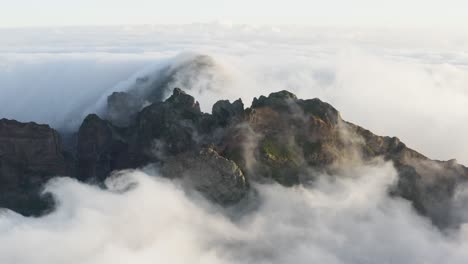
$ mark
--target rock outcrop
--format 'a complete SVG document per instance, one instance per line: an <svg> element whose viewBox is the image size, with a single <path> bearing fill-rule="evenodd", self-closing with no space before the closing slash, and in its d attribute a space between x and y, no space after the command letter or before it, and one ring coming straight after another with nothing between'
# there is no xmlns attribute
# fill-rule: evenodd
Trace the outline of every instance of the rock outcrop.
<svg viewBox="0 0 468 264"><path fill-rule="evenodd" d="M216 83L220 71L217 64L212 57L206 55L194 54L186 54L179 57L176 63L167 65L144 77L137 78L134 84L125 92L115 92L108 97L107 104L106 118L110 120L115 126L129 126L135 119L135 117L142 108L154 103L161 102L171 94L173 87L181 86L187 90L193 89L208 90L214 90L212 83Z"/></svg>
<svg viewBox="0 0 468 264"><path fill-rule="evenodd" d="M94 180L103 180L114 170L128 168L132 166L128 153L128 145L123 134L125 130L114 126L109 122L100 118L96 114L91 114L85 118L78 132L77 157L77 178L83 181Z"/></svg>
<svg viewBox="0 0 468 264"><path fill-rule="evenodd" d="M242 121L244 117L244 105L241 99L239 99L231 103L227 100L222 100L215 103L212 108L212 113L213 117L216 121L219 126L224 127L230 124L230 123L234 123Z"/></svg>
<svg viewBox="0 0 468 264"><path fill-rule="evenodd" d="M60 138L58 132L45 125L39 125L35 123L21 123L13 120L1 119L0 122L0 207L4 207L9 208L26 215L37 215L42 213L50 207L52 200L48 197L41 197L40 192L43 186L51 177L60 176L71 175L73 163L72 158L63 151Z"/></svg>
<svg viewBox="0 0 468 264"><path fill-rule="evenodd" d="M108 103L112 114L103 119L94 114L87 117L79 129L76 151L75 170L70 171L69 160L63 152L57 133L46 126L5 121L0 130L0 152L2 200L0 205L17 210L21 207L15 204L28 199L11 196L7 190L21 190L30 194L30 186L37 188L48 179L56 175L68 174L83 181L103 181L112 171L155 164L160 168L162 176L170 178L180 178L185 185L200 192L208 198L222 205L231 205L243 199L250 191L251 182L275 182L287 186L313 183L318 174L331 173L347 164L366 163L378 158L393 162L399 175L398 183L390 192L411 201L417 211L429 217L439 226L448 226L454 224L450 217L454 209L450 207L457 184L468 180L468 169L454 161L434 161L409 148L397 138L378 136L367 130L343 120L336 108L318 99L301 100L290 92L282 91L254 99L250 108L246 108L240 99L232 103L224 100L214 104L211 114L201 112L198 102L191 96L176 88L167 100L158 102L153 95L148 101L127 93L115 93L109 97ZM141 105L144 100L148 105Z"/></svg>
<svg viewBox="0 0 468 264"><path fill-rule="evenodd" d="M210 148L206 148L196 152L190 152L175 156L167 159L161 169L161 173L167 177L174 178L183 178L183 183L198 190L211 200L223 205L229 205L234 204L241 200L249 191L249 184L243 173L236 163L221 156L214 150Z"/></svg>

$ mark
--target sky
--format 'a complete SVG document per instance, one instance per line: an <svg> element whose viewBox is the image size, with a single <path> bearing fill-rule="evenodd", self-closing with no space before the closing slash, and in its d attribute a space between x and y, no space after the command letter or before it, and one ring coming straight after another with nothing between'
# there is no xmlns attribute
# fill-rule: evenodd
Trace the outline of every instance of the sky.
<svg viewBox="0 0 468 264"><path fill-rule="evenodd" d="M392 1L382 0L330 0L326 1L314 0L299 0L279 1L257 0L200 0L196 1L176 0L167 1L155 0L87 0L76 1L66 0L19 0L15 1L5 0L0 0L0 27L57 26L144 24L165 24L221 21L226 23L245 24L300 24L324 26L392 27L428 27L455 28L466 27L468 20L465 13L468 8L468 2L461 0L396 0Z"/></svg>

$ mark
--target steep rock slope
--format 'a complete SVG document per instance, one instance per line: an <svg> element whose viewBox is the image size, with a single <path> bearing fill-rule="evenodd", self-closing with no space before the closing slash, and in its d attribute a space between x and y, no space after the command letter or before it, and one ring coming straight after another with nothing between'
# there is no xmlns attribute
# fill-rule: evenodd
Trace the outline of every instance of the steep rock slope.
<svg viewBox="0 0 468 264"><path fill-rule="evenodd" d="M378 136L367 130L343 120L336 108L318 99L300 100L291 92L283 91L253 99L252 106L246 109L240 99L234 102L223 100L213 105L212 114L201 112L198 102L191 96L176 88L168 99L140 105L144 100L125 93L112 94L109 98L109 107L113 115L102 118L94 114L87 117L78 131L75 162L71 163L63 151L57 133L46 126L5 121L0 131L0 150L2 198L0 205L20 211L36 201L34 197L42 184L51 177L66 174L84 181L100 182L110 175L112 171L155 164L165 178L178 178L188 187L199 191L208 198L222 205L231 205L243 199L251 190L251 182L276 182L285 186L313 184L318 175L330 174L357 164L372 163L374 159L384 159L393 163L398 173L398 182L389 192L410 201L418 212L429 217L436 224L442 227L457 224L451 216L456 209L451 207L457 185L467 181L468 169L454 161L434 161L409 148L397 138Z"/></svg>
<svg viewBox="0 0 468 264"><path fill-rule="evenodd" d="M39 198L39 193L42 185L54 176L60 176L71 175L72 169L72 160L63 150L58 132L45 125L39 125L35 123L21 123L13 120L1 119L0 122L0 207L5 207L10 208L27 215L35 214L39 214L49 207L51 200Z"/></svg>

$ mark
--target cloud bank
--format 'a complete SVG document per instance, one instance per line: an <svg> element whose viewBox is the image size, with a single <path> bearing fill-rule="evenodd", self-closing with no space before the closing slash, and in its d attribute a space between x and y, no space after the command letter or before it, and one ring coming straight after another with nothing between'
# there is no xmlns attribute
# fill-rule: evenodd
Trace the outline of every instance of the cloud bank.
<svg viewBox="0 0 468 264"><path fill-rule="evenodd" d="M284 188L278 185L257 185L258 195L252 197L239 208L224 209L216 207L195 194L185 192L180 183L156 177L157 173L152 171L125 171L107 180L107 191L66 178L59 178L51 181L46 188L57 200L59 205L56 211L42 218L27 218L8 212L0 214L0 262L20 264L27 263L81 263L91 264L120 263L319 263L465 263L468 258L468 234L464 225L459 231L443 234L426 219L417 215L407 201L387 196L388 190L396 181L396 172L391 164L378 161L374 164L348 167L342 175L324 175L311 187Z"/></svg>
<svg viewBox="0 0 468 264"><path fill-rule="evenodd" d="M171 84L193 89L190 93L200 100L203 111L210 111L212 103L221 98L236 99L241 97L248 106L254 96L284 89L290 90L301 97L317 97L329 102L342 112L344 118L382 135L398 136L411 147L433 158L446 160L456 158L463 163L468 164L467 139L464 135L468 133L466 106L468 102L468 57L465 48L468 42L468 37L461 32L429 32L319 28L234 26L218 24L196 24L181 26L147 26L133 27L0 29L0 111L3 117L49 124L61 130L75 130L87 113L102 111L108 95L114 91L130 89L138 77L149 76L162 67L174 67L191 53L209 55L216 65L200 77L187 70Z"/></svg>

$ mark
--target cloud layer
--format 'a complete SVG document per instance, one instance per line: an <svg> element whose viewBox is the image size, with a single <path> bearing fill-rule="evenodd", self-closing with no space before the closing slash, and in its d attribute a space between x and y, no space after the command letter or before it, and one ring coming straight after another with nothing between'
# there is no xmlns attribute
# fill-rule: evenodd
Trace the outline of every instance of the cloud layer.
<svg viewBox="0 0 468 264"><path fill-rule="evenodd" d="M109 263L308 263L314 262L329 263L466 263L468 243L465 225L458 233L443 234L426 220L415 213L408 202L387 196L387 189L396 181L396 173L391 164L379 162L371 166L349 167L344 175L325 175L311 188L287 188L276 185L257 185L258 196L251 197L243 211L238 208L225 209L217 208L197 195L184 192L179 183L153 176L155 172L128 171L111 178L106 183L108 190L103 190L65 178L58 178L49 183L46 190L53 193L59 204L58 209L50 215L40 218L25 218L10 212L0 215L0 262L20 264L32 263L45 264L72 263L102 264Z"/></svg>
<svg viewBox="0 0 468 264"><path fill-rule="evenodd" d="M191 93L199 99L205 111L210 111L212 103L221 98L236 99L241 97L248 106L252 97L287 88L302 97L318 97L332 104L341 111L345 119L354 122L382 135L398 136L410 146L433 158L446 159L456 158L461 162L468 164L467 139L464 135L468 133L466 106L468 102L468 57L465 49L468 37L461 33L420 32L298 28L281 28L200 24L181 26L115 27L106 28L4 29L0 31L0 111L4 117L50 124L56 128L74 130L88 112L99 112L105 103L105 99L112 91L129 89L137 77L148 75L159 67L175 65L180 61L180 53L193 52L211 56L217 66L207 76L191 76L187 70L174 85L194 88ZM209 85L210 91L203 90Z"/></svg>

